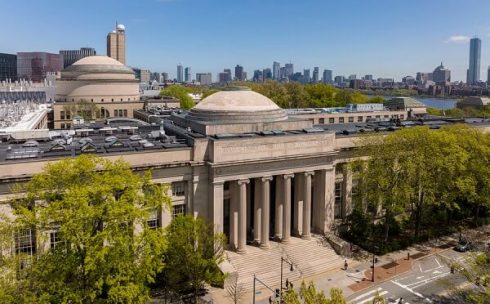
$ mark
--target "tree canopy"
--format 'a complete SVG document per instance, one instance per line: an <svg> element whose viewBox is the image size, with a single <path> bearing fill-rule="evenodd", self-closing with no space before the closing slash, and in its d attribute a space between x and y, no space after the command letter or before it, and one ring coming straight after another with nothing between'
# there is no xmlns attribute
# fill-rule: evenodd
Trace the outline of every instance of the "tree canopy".
<svg viewBox="0 0 490 304"><path fill-rule="evenodd" d="M167 96L176 98L180 100L180 107L183 109L189 109L193 107L194 106L194 102L190 96L188 95L189 91L186 87L179 85L171 85L161 90L160 95L161 96Z"/></svg>
<svg viewBox="0 0 490 304"><path fill-rule="evenodd" d="M37 174L24 186L20 188L22 196L11 201L15 219L4 217L1 228L3 233L8 230L21 236L36 230L37 244L51 244L45 248L33 249L33 256L25 255L16 248L12 255L2 256L1 265L4 271L0 279L0 303L145 303L149 297L148 284L154 281L156 274L165 266L161 257L167 245L161 229L152 229L146 224L152 210L169 207L170 199L165 194L165 187L152 183L150 172L140 175L132 172L128 164L121 160L113 161L84 155L76 158L69 158L46 165L42 173ZM18 270L19 261L22 268Z"/></svg>

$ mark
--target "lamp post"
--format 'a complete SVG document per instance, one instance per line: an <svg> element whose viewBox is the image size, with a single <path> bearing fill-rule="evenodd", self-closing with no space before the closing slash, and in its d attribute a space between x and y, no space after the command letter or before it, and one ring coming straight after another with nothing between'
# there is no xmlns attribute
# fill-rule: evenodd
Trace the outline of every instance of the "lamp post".
<svg viewBox="0 0 490 304"><path fill-rule="evenodd" d="M292 263L285 259L281 256L281 264L280 281L281 285L280 286L280 297L282 301L283 282L283 262L285 262L290 265L290 270L291 272L294 271L294 267ZM286 290L288 287L289 286L286 286Z"/></svg>
<svg viewBox="0 0 490 304"><path fill-rule="evenodd" d="M253 302L251 303L255 304L256 285L256 281L257 281L263 285L265 287L275 294L276 296L277 297L279 293L277 289L275 290L272 289L267 285L259 279L256 276L254 272L253 279ZM270 297L269 300L271 302L272 297Z"/></svg>

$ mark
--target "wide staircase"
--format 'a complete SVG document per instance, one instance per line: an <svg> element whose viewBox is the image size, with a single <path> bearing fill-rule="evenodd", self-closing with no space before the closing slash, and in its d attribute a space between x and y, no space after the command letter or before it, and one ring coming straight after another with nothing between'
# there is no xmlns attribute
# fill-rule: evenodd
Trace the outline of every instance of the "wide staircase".
<svg viewBox="0 0 490 304"><path fill-rule="evenodd" d="M303 279L329 271L338 268L343 267L344 260L339 256L335 252L328 243L323 240L321 236L313 235L311 240L303 240L299 238L291 238L291 242L286 245L276 242L270 242L270 249L265 250L252 246L247 246L247 254L240 254L230 251L226 251L228 266L228 271L238 273L238 283L242 285L247 291L253 289L253 275L255 274L257 278L273 289L279 288L280 284L281 257L291 262L294 266L292 272L289 263L283 262L283 283L287 279L295 281L299 279ZM261 289L264 287L259 284L256 288Z"/></svg>

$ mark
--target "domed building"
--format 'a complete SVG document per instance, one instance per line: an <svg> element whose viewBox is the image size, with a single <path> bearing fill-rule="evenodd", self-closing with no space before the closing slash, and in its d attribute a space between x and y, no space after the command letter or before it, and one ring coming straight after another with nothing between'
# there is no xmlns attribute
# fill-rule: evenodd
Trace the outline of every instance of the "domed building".
<svg viewBox="0 0 490 304"><path fill-rule="evenodd" d="M72 113L66 108L71 108L82 102L89 102L95 104L97 108L94 119L113 117L127 117L132 118L134 110L143 108L143 104L140 100L138 81L136 79L133 70L115 59L105 56L89 56L79 60L72 65L61 71L61 78L57 80L56 89L56 102L54 106L54 128L70 128L70 122L77 113Z"/></svg>
<svg viewBox="0 0 490 304"><path fill-rule="evenodd" d="M289 118L285 110L276 105L272 100L263 95L246 88L239 87L217 92L205 98L187 113L174 115L172 119L175 123L184 127L190 128L196 132L206 135L255 132L279 130L290 130L308 128L313 126L312 122L308 120Z"/></svg>

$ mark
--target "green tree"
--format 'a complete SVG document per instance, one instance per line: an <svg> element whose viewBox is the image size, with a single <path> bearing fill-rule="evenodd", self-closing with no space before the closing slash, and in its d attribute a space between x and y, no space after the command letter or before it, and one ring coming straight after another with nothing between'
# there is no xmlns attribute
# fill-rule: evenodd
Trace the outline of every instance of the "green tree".
<svg viewBox="0 0 490 304"><path fill-rule="evenodd" d="M325 295L323 291L318 291L316 287L313 282L309 282L309 284L307 284L303 281L300 288L299 293L297 293L292 289L290 288L282 294L282 299L283 303L288 304L348 304L344 297L341 289L335 288L330 289L329 294L329 298Z"/></svg>
<svg viewBox="0 0 490 304"><path fill-rule="evenodd" d="M133 173L128 164L121 160L113 161L85 155L47 164L42 173L36 175L24 186L19 189L23 194L21 198L15 199L10 202L16 217L4 223L3 227L17 232L31 229L36 231L38 244L44 244L49 241L49 233L57 233L56 237L59 241L50 249L40 246L34 256L13 255L11 260L22 261L20 273L13 268L8 269L3 273L17 273L16 279L9 287L10 291L0 291L0 303L145 303L149 298L148 283L153 282L157 272L164 266L160 257L166 246L162 229L150 229L146 223L151 210L169 206L171 200L164 193L164 187L152 183L150 172L145 173L141 176ZM19 266L14 263L9 264L4 256L2 266Z"/></svg>
<svg viewBox="0 0 490 304"><path fill-rule="evenodd" d="M375 97L370 97L368 101L370 103L379 103L383 104L385 100L382 96L373 96Z"/></svg>
<svg viewBox="0 0 490 304"><path fill-rule="evenodd" d="M275 102L279 106L285 108L289 107L289 103L290 101L286 90L284 86L276 81L268 80L263 83L253 83L247 84L252 90L261 94L269 98Z"/></svg>
<svg viewBox="0 0 490 304"><path fill-rule="evenodd" d="M218 267L223 258L223 247L225 240L224 234L215 234L213 225L200 218L195 218L192 216L179 216L173 220L167 230L168 247L164 255L165 269L160 275L159 280L159 285L163 284L172 291L182 296L192 295L193 303L196 303L206 284L223 286L224 279L224 275Z"/></svg>
<svg viewBox="0 0 490 304"><path fill-rule="evenodd" d="M304 86L304 91L308 94L311 107L331 107L335 106L334 97L338 91L335 87L325 84L320 83L314 84Z"/></svg>
<svg viewBox="0 0 490 304"><path fill-rule="evenodd" d="M160 92L160 96L167 96L176 98L180 100L180 107L183 109L189 109L193 107L194 106L194 102L190 96L188 95L189 91L184 86L178 85L172 85L167 87Z"/></svg>
<svg viewBox="0 0 490 304"><path fill-rule="evenodd" d="M382 296L380 295L379 291L376 291L375 295L373 299L372 304L384 304L386 303L386 299Z"/></svg>
<svg viewBox="0 0 490 304"><path fill-rule="evenodd" d="M79 116L81 117L85 120L91 120L95 118L99 118L100 117L100 113L98 107L94 103L84 99L81 100L76 102L70 102L63 106L63 108L65 111L70 113L72 120L75 116Z"/></svg>

